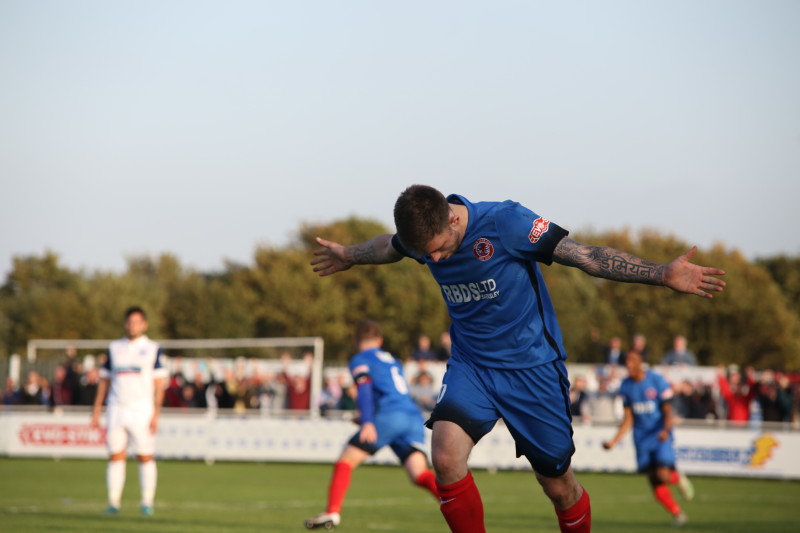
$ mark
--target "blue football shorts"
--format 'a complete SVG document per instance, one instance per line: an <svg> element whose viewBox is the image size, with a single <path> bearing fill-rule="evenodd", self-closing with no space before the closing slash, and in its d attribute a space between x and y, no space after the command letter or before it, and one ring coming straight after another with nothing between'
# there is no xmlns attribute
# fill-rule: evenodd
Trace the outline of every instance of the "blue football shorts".
<svg viewBox="0 0 800 533"><path fill-rule="evenodd" d="M373 455L388 444L402 464L413 453L418 451L424 453L425 436L423 418L419 412L403 411L391 411L387 412L379 412L375 415L374 422L378 436L376 443L359 442L360 431L353 435L348 443Z"/></svg>
<svg viewBox="0 0 800 533"><path fill-rule="evenodd" d="M661 466L670 468L674 468L676 462L676 458L673 443L673 438L671 437L664 441L658 440L657 433L635 443L637 463L637 470L641 473Z"/></svg>
<svg viewBox="0 0 800 533"><path fill-rule="evenodd" d="M569 406L569 382L563 361L557 360L527 369L500 369L480 367L461 361L451 359L444 377L439 399L426 425L430 428L439 420L453 422L460 426L476 443L495 426L498 419L503 419L515 441L517 457L525 456L537 473L548 477L560 477L569 468L575 449L572 437L571 416Z"/></svg>

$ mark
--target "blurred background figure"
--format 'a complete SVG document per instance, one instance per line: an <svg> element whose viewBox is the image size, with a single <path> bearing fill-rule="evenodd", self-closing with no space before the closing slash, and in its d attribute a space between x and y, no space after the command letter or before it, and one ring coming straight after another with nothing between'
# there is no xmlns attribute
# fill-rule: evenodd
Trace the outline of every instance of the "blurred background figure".
<svg viewBox="0 0 800 533"><path fill-rule="evenodd" d="M582 375L578 375L574 380L570 393L570 408L573 420L580 420L585 423L591 422L591 414L590 399L587 390L587 381L586 377Z"/></svg>
<svg viewBox="0 0 800 533"><path fill-rule="evenodd" d="M437 359L442 362L446 362L450 358L451 352L451 340L449 331L444 331L440 334L439 347L437 354Z"/></svg>
<svg viewBox="0 0 800 533"><path fill-rule="evenodd" d="M622 342L620 337L614 336L609 339L609 341L605 356L605 363L612 365L618 365L623 366L625 363L625 357L622 348Z"/></svg>
<svg viewBox="0 0 800 533"><path fill-rule="evenodd" d="M16 385L13 378L9 376L6 379L5 386L3 394L3 405L15 405L20 403L21 401L19 388Z"/></svg>
<svg viewBox="0 0 800 533"><path fill-rule="evenodd" d="M21 405L46 405L49 398L48 390L42 385L47 385L46 380L40 376L38 372L34 370L30 370L27 374L26 379L20 390L19 396Z"/></svg>
<svg viewBox="0 0 800 533"><path fill-rule="evenodd" d="M344 389L341 397L337 405L337 409L341 411L355 411L357 408L357 386L355 382L350 382Z"/></svg>
<svg viewBox="0 0 800 533"><path fill-rule="evenodd" d="M755 373L753 368L749 367L745 370L746 378L744 378L738 368L732 366L729 370L727 377L723 367L718 367L717 378L720 394L724 400L726 411L726 417L729 422L738 423L744 423L750 420L750 405L756 394L755 383Z"/></svg>
<svg viewBox="0 0 800 533"><path fill-rule="evenodd" d="M329 375L324 377L323 382L323 388L320 394L320 398L319 402L320 412L323 416L329 411L336 410L343 393L341 374L334 375L336 376Z"/></svg>
<svg viewBox="0 0 800 533"><path fill-rule="evenodd" d="M604 423L618 422L623 417L623 409L621 397L617 393L617 388L612 385L616 385L609 376L600 375L598 378L598 389L596 393L591 396L591 422Z"/></svg>
<svg viewBox="0 0 800 533"><path fill-rule="evenodd" d="M645 363L649 361L648 357L647 340L644 334L637 333L632 336L630 349L635 352L639 353Z"/></svg>
<svg viewBox="0 0 800 533"><path fill-rule="evenodd" d="M678 384L673 386L675 393L673 400L673 413L677 419L685 419L690 418L691 409L693 398L694 389L692 383L687 378Z"/></svg>
<svg viewBox="0 0 800 533"><path fill-rule="evenodd" d="M687 348L687 339L681 335L676 335L673 339L673 347L665 353L661 361L661 365L682 365L697 366L697 360L695 354Z"/></svg>
<svg viewBox="0 0 800 533"><path fill-rule="evenodd" d="M411 359L415 361L429 361L436 360L438 357L431 347L431 340L427 335L421 334L417 340L417 344L411 355Z"/></svg>
<svg viewBox="0 0 800 533"><path fill-rule="evenodd" d="M279 381L285 385L286 389L286 404L285 408L291 410L307 410L310 406L310 400L311 370L313 362L313 354L306 352L303 356L304 370L300 373L290 373L291 354L284 354L281 358L283 366L283 370L279 376Z"/></svg>
<svg viewBox="0 0 800 533"><path fill-rule="evenodd" d="M768 370L762 372L756 388L756 399L759 405L761 412L762 420L766 422L782 422L790 420L792 405L792 397L788 379L784 375L777 379L774 372Z"/></svg>
<svg viewBox="0 0 800 533"><path fill-rule="evenodd" d="M92 405L98 389L99 377L99 371L95 366L86 370L81 376L79 382L77 402L78 405L87 406Z"/></svg>
<svg viewBox="0 0 800 533"><path fill-rule="evenodd" d="M409 385L409 391L412 398L421 411L427 414L431 412L436 403L438 391L432 375L426 370L421 370L413 377Z"/></svg>
<svg viewBox="0 0 800 533"><path fill-rule="evenodd" d="M50 405L53 407L69 405L73 405L73 392L75 388L71 382L67 378L67 370L64 365L59 365L54 368L53 378L51 386Z"/></svg>

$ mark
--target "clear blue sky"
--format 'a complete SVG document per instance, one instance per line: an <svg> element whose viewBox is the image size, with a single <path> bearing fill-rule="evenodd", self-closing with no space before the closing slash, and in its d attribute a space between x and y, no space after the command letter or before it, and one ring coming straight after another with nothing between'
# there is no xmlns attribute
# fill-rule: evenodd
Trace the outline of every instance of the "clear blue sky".
<svg viewBox="0 0 800 533"><path fill-rule="evenodd" d="M0 1L0 274L9 272L12 256L55 251L70 268L123 270L129 256L171 252L185 265L205 271L221 270L225 258L249 264L257 244L285 245L302 222L329 222L352 215L377 219L392 227L391 208L398 193L410 183L425 183L478 200L515 199L570 230L653 228L707 248L718 241L751 257L800 252L800 2L793 0L574 1L570 2L502 1L102 1Z"/></svg>

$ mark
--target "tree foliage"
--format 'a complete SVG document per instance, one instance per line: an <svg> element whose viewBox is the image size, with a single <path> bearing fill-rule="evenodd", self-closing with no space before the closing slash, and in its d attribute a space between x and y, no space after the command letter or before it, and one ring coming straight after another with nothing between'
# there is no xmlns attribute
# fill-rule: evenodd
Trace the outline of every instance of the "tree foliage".
<svg viewBox="0 0 800 533"><path fill-rule="evenodd" d="M301 225L294 243L284 248L257 247L250 265L228 263L221 273L207 274L183 267L175 256L131 257L124 273L72 271L62 266L56 253L16 258L0 292L0 356L22 352L30 338L112 338L120 335L124 309L135 304L147 309L153 338L218 338L320 336L325 339L327 360L345 361L352 351L352 326L366 316L383 322L386 348L403 358L409 356L418 335L424 333L434 339L450 325L439 288L425 267L409 260L382 266L360 266L333 276L319 277L310 268L317 235L348 245L389 230L377 222L353 217L324 225ZM739 252L718 246L698 252L693 262L726 269L727 289L710 300L674 293L665 288L610 282L589 276L576 269L555 265L542 267L563 330L566 347L572 361L599 362L591 334L599 330L602 341L616 335L628 340L635 332L647 335L652 360L658 360L676 334L685 334L702 364L735 363L782 369L800 370L800 258L778 257L749 262ZM628 231L575 235L578 241L612 246L658 262L668 262L691 248L687 243L646 229L635 236Z"/></svg>
<svg viewBox="0 0 800 533"><path fill-rule="evenodd" d="M791 258L785 255L780 255L772 258L765 258L757 260L756 264L766 269L780 288L787 302L787 305L795 312L800 314L800 257Z"/></svg>

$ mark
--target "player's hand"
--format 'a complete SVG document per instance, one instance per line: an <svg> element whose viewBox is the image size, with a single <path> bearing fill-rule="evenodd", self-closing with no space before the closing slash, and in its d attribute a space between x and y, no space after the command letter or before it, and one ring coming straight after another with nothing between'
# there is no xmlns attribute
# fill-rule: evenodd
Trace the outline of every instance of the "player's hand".
<svg viewBox="0 0 800 533"><path fill-rule="evenodd" d="M97 428L99 427L99 423L100 413L97 411L93 411L90 423L91 428Z"/></svg>
<svg viewBox="0 0 800 533"><path fill-rule="evenodd" d="M669 436L669 431L665 429L661 431L660 431L658 435L658 437L659 441L663 442L667 440Z"/></svg>
<svg viewBox="0 0 800 533"><path fill-rule="evenodd" d="M151 434L156 434L158 429L158 415L154 415L151 419L150 422L149 427Z"/></svg>
<svg viewBox="0 0 800 533"><path fill-rule="evenodd" d="M317 237L315 241L323 247L317 249L313 253L315 257L310 263L313 267L313 271L319 273L320 276L327 276L342 271L346 270L353 266L353 262L347 259L345 252L345 247L337 243Z"/></svg>
<svg viewBox="0 0 800 533"><path fill-rule="evenodd" d="M708 298L714 297L709 291L721 292L727 283L715 276L725 275L725 271L716 268L699 266L688 261L697 253L697 247L695 246L685 254L677 258L667 265L664 274L664 285L676 291Z"/></svg>
<svg viewBox="0 0 800 533"><path fill-rule="evenodd" d="M613 441L604 441L602 444L603 448L606 450L611 450L614 446L614 445Z"/></svg>
<svg viewBox="0 0 800 533"><path fill-rule="evenodd" d="M359 438L359 442L374 443L377 441L378 434L374 424L370 422L362 424Z"/></svg>

